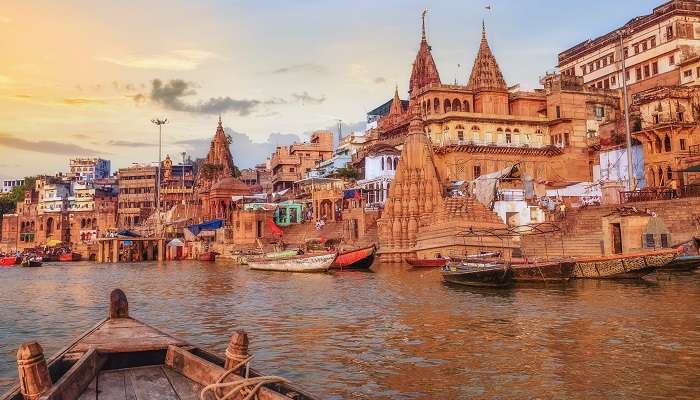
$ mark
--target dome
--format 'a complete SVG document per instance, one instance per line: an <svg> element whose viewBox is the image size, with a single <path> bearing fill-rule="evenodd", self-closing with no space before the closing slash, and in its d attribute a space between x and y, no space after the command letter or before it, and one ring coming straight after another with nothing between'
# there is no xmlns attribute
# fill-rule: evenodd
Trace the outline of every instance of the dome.
<svg viewBox="0 0 700 400"><path fill-rule="evenodd" d="M239 194L251 194L251 187L242 182L238 179L233 177L227 177L222 179L217 182L211 187L211 191L224 192L228 194L234 195Z"/></svg>

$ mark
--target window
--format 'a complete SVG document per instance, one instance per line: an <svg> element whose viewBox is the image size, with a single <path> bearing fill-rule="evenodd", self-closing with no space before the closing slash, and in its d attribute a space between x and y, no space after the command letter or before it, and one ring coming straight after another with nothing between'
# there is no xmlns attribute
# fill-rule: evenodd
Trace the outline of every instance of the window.
<svg viewBox="0 0 700 400"><path fill-rule="evenodd" d="M478 178L481 174L481 169L480 165L474 165L473 168L473 177L474 179Z"/></svg>
<svg viewBox="0 0 700 400"><path fill-rule="evenodd" d="M630 80L630 73L629 69L625 71L625 80L628 81Z"/></svg>
<svg viewBox="0 0 700 400"><path fill-rule="evenodd" d="M686 150L686 140L682 138L679 141L680 146L680 150Z"/></svg>
<svg viewBox="0 0 700 400"><path fill-rule="evenodd" d="M670 55L672 56L669 56L669 65L675 65L675 59L674 55Z"/></svg>
<svg viewBox="0 0 700 400"><path fill-rule="evenodd" d="M658 74L658 62L656 61L655 60L652 64L652 75L654 75Z"/></svg>
<svg viewBox="0 0 700 400"><path fill-rule="evenodd" d="M458 139L460 142L464 140L464 132L462 131L458 131L457 133Z"/></svg>
<svg viewBox="0 0 700 400"><path fill-rule="evenodd" d="M555 110L556 112L556 118L561 118L561 112L560 107L561 106L557 105Z"/></svg>
<svg viewBox="0 0 700 400"><path fill-rule="evenodd" d="M293 172L291 173L295 172L295 168L294 167L290 167L289 170L289 172Z"/></svg>
<svg viewBox="0 0 700 400"><path fill-rule="evenodd" d="M646 51L648 49L647 44L647 42L645 41L643 42L642 43L642 51Z"/></svg>
<svg viewBox="0 0 700 400"><path fill-rule="evenodd" d="M677 121L682 122L683 122L684 118L684 113L681 111L680 111L676 113Z"/></svg>
<svg viewBox="0 0 700 400"><path fill-rule="evenodd" d="M596 68L596 69L600 69L601 67L601 62L600 60L596 60L595 64Z"/></svg>
<svg viewBox="0 0 700 400"><path fill-rule="evenodd" d="M596 105L595 108L595 112L596 118L601 119L605 116L605 110L604 106L600 105Z"/></svg>
<svg viewBox="0 0 700 400"><path fill-rule="evenodd" d="M608 79L605 79L603 82L603 86L605 89L609 89L610 88L610 84Z"/></svg>
<svg viewBox="0 0 700 400"><path fill-rule="evenodd" d="M608 58L606 57L607 58L603 58L602 62L602 66L604 67L607 66L608 62Z"/></svg>
<svg viewBox="0 0 700 400"><path fill-rule="evenodd" d="M693 73L692 75L692 69L690 69L683 72L684 79L685 78L687 78L692 77Z"/></svg>
<svg viewBox="0 0 700 400"><path fill-rule="evenodd" d="M635 70L635 72L636 80L638 81L642 79L642 72L641 67L637 67Z"/></svg>
<svg viewBox="0 0 700 400"><path fill-rule="evenodd" d="M669 40L673 38L673 26L668 26L666 29L666 36Z"/></svg>
<svg viewBox="0 0 700 400"><path fill-rule="evenodd" d="M670 138L667 134L664 139L664 151L666 152L670 152L671 150L671 143ZM669 174L670 172L670 166L669 168ZM670 180L670 175L669 178Z"/></svg>
<svg viewBox="0 0 700 400"><path fill-rule="evenodd" d="M512 142L512 137L511 133L506 133L505 136L505 141L507 144L511 144Z"/></svg>
<svg viewBox="0 0 700 400"><path fill-rule="evenodd" d="M656 47L656 39L655 37L651 37L650 42L651 48Z"/></svg>
<svg viewBox="0 0 700 400"><path fill-rule="evenodd" d="M645 65L643 68L644 74L644 78L648 78L650 75L650 67L649 65Z"/></svg>
<svg viewBox="0 0 700 400"><path fill-rule="evenodd" d="M616 84L616 78L614 75L610 77L610 85L612 86Z"/></svg>
<svg viewBox="0 0 700 400"><path fill-rule="evenodd" d="M655 124L659 124L660 120L660 118L659 114L655 114L654 113L653 118Z"/></svg>
<svg viewBox="0 0 700 400"><path fill-rule="evenodd" d="M665 248L669 247L669 245L668 234L661 233L660 236L661 247Z"/></svg>
<svg viewBox="0 0 700 400"><path fill-rule="evenodd" d="M655 247L655 243L654 236L653 234L645 234L644 237L644 247L647 248L653 248Z"/></svg>
<svg viewBox="0 0 700 400"><path fill-rule="evenodd" d="M629 51L627 47L626 46L623 50L623 57L626 58L629 56Z"/></svg>
<svg viewBox="0 0 700 400"><path fill-rule="evenodd" d="M584 66L581 66L582 74L585 75L586 73L586 65L582 65Z"/></svg>
<svg viewBox="0 0 700 400"><path fill-rule="evenodd" d="M634 46L633 44L634 49L634 53L635 55L639 53L639 44L635 44Z"/></svg>

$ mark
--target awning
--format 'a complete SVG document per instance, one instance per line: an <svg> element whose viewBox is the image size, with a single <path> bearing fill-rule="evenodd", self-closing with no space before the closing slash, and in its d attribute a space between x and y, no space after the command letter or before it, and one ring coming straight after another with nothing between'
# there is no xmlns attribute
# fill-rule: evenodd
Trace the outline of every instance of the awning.
<svg viewBox="0 0 700 400"><path fill-rule="evenodd" d="M166 245L169 247L179 247L184 246L184 244L180 239L176 238L172 240Z"/></svg>
<svg viewBox="0 0 700 400"><path fill-rule="evenodd" d="M201 224L197 224L189 225L188 228L193 234L198 236L201 231L211 231L222 228L224 224L224 221L220 219L214 219L216 220L207 221Z"/></svg>
<svg viewBox="0 0 700 400"><path fill-rule="evenodd" d="M52 239L47 241L47 246L52 247L57 246L63 243L62 242L62 241L56 239Z"/></svg>
<svg viewBox="0 0 700 400"><path fill-rule="evenodd" d="M700 172L700 164L692 166L678 172L683 172L696 173Z"/></svg>

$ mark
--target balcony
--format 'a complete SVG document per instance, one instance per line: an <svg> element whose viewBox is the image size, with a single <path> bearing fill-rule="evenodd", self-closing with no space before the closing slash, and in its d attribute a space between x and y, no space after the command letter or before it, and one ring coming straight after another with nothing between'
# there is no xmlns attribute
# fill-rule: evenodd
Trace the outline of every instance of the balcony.
<svg viewBox="0 0 700 400"><path fill-rule="evenodd" d="M283 165L300 165L301 161L299 156L285 155L273 155L271 162L271 167L273 170L277 167Z"/></svg>
<svg viewBox="0 0 700 400"><path fill-rule="evenodd" d="M669 188L663 187L652 187L631 191L624 191L620 192L620 199L621 203L628 203L650 201L670 200L677 198L700 197L700 184L692 184L680 187L678 191L675 191Z"/></svg>
<svg viewBox="0 0 700 400"><path fill-rule="evenodd" d="M273 184L282 181L288 181L293 182L301 179L300 178L300 177L297 173L293 172L278 172L280 173L273 174L272 180Z"/></svg>

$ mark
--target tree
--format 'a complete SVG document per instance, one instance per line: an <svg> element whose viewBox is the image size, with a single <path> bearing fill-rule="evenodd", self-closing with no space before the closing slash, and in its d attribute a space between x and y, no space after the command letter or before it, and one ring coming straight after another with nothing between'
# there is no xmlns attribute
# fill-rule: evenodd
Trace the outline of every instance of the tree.
<svg viewBox="0 0 700 400"><path fill-rule="evenodd" d="M337 178L342 178L352 180L357 180L359 177L359 170L350 164L346 166L338 169L334 172L333 176Z"/></svg>
<svg viewBox="0 0 700 400"><path fill-rule="evenodd" d="M15 187L9 192L1 195L0 196L0 219L4 213L5 214L12 213L16 211L16 204L21 201L23 201L26 191L34 186L37 177L26 177L23 184Z"/></svg>

